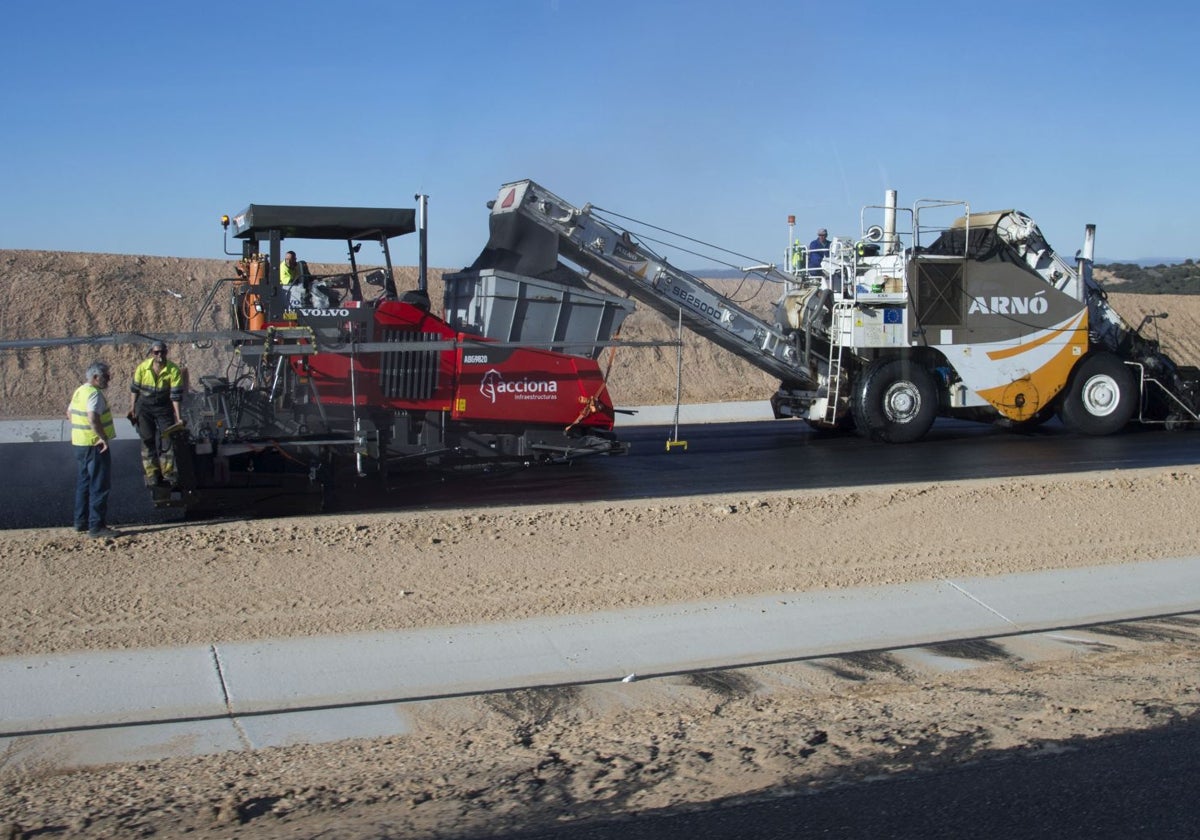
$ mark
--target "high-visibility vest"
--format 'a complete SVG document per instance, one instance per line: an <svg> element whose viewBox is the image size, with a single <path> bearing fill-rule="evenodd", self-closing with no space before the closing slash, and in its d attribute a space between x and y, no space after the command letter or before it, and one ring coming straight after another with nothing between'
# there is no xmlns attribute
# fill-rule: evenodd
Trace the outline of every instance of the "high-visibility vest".
<svg viewBox="0 0 1200 840"><path fill-rule="evenodd" d="M94 446L99 442L99 437L95 432L88 418L88 404L92 393L100 390L88 382L76 388L69 406L69 412L71 420L71 436L73 445L89 447ZM110 440L115 437L115 428L110 410L105 400L105 408L101 415L100 420L106 438ZM100 399L104 400L103 394Z"/></svg>
<svg viewBox="0 0 1200 840"><path fill-rule="evenodd" d="M156 375L153 369L153 359L147 359L140 363L133 374L131 392L149 405L167 406L169 401L182 401L184 390L182 373L178 366L168 360L163 361L160 372Z"/></svg>
<svg viewBox="0 0 1200 840"><path fill-rule="evenodd" d="M302 276L302 269L299 262L293 270L285 261L280 266L280 284L287 287Z"/></svg>
<svg viewBox="0 0 1200 840"><path fill-rule="evenodd" d="M798 269L803 268L806 262L807 255L806 250L798 241L793 249L792 256L792 269Z"/></svg>

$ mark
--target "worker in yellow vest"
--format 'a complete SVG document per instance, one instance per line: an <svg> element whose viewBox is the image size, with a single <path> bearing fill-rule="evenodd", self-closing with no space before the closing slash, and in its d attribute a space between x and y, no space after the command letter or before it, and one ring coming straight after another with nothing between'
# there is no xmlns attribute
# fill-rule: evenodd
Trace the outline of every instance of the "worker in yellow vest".
<svg viewBox="0 0 1200 840"><path fill-rule="evenodd" d="M111 377L107 363L97 361L92 363L85 372L85 382L74 391L67 413L71 426L71 439L78 466L74 507L74 526L77 532L87 532L91 538L109 538L121 535L109 527L106 520L108 500L111 484L111 457L110 442L116 436L110 408L104 393Z"/></svg>
<svg viewBox="0 0 1200 840"><path fill-rule="evenodd" d="M804 272L807 262L807 253L800 240L796 239L794 242L791 253L791 268L793 274L798 275Z"/></svg>
<svg viewBox="0 0 1200 840"><path fill-rule="evenodd" d="M305 300L308 290L307 266L304 262L298 261L295 252L290 250L285 253L284 259L280 267L280 282L292 308L306 306Z"/></svg>
<svg viewBox="0 0 1200 840"><path fill-rule="evenodd" d="M134 402L129 417L136 424L142 443L142 462L146 486L154 487L164 483L174 486L178 483L173 447L167 431L182 424L181 405L184 392L183 374L179 367L169 360L166 343L156 340L151 346L151 356L138 365L134 372L131 385Z"/></svg>
<svg viewBox="0 0 1200 840"><path fill-rule="evenodd" d="M289 250L285 253L285 257L280 267L280 282L284 287L289 286L298 281L302 281L302 275L301 268L294 251Z"/></svg>

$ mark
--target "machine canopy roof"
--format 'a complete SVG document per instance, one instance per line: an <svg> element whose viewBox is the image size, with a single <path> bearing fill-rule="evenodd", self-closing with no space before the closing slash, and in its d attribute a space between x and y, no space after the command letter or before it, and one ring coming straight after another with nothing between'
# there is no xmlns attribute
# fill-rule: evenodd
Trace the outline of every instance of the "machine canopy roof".
<svg viewBox="0 0 1200 840"><path fill-rule="evenodd" d="M278 230L283 238L343 240L377 240L381 237L389 238L415 232L415 209L267 205L252 204L232 219L235 238L260 240L268 238L271 230Z"/></svg>

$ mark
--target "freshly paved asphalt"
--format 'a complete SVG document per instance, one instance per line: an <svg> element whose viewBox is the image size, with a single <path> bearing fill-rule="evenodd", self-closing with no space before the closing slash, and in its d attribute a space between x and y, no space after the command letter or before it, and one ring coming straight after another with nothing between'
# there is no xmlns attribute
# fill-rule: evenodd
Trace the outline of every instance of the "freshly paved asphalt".
<svg viewBox="0 0 1200 840"><path fill-rule="evenodd" d="M1135 427L1115 436L1096 438L1073 435L1053 421L1022 435L984 424L939 420L927 438L913 445L889 445L870 442L853 435L818 434L802 422L765 420L756 422L682 423L678 435L688 446L666 449L667 439L674 439L674 427L663 425L622 425L618 434L632 445L628 456L594 458L568 466L551 466L481 475L409 478L388 494L375 490L344 493L339 502L341 510L418 510L689 496L717 493L768 492L895 483L916 483L1160 467L1186 467L1200 464L1200 432L1168 432L1159 428ZM0 474L6 477L8 502L0 508L0 528L70 526L74 463L69 444L45 442L0 445ZM169 521L179 514L154 509L140 481L137 440L125 438L114 443L114 487L110 503L110 520L117 526ZM743 409L730 417L763 416L763 404L736 404ZM670 412L659 408L656 415L633 418L641 422L670 420Z"/></svg>

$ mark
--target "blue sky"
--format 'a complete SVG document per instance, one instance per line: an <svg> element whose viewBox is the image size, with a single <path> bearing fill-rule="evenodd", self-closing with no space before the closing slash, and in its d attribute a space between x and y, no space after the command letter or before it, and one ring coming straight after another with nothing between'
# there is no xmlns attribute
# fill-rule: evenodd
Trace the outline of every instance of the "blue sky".
<svg viewBox="0 0 1200 840"><path fill-rule="evenodd" d="M4 217L0 247L220 258L220 217L253 202L408 207L417 191L430 194L430 264L450 268L469 264L487 240L487 203L503 182L530 177L575 204L590 203L767 261L780 261L791 213L805 242L822 225L835 234L858 235L861 205L881 203L885 189L897 189L902 207L922 198L966 199L975 211L1016 207L1032 215L1054 247L1069 257L1081 245L1084 223L1096 223L1099 258L1200 257L1196 236L1200 11L1194 3L1023 2L975 3L521 0L413 2L13 2L0 6L0 48ZM397 245L397 263L416 263L416 236Z"/></svg>

